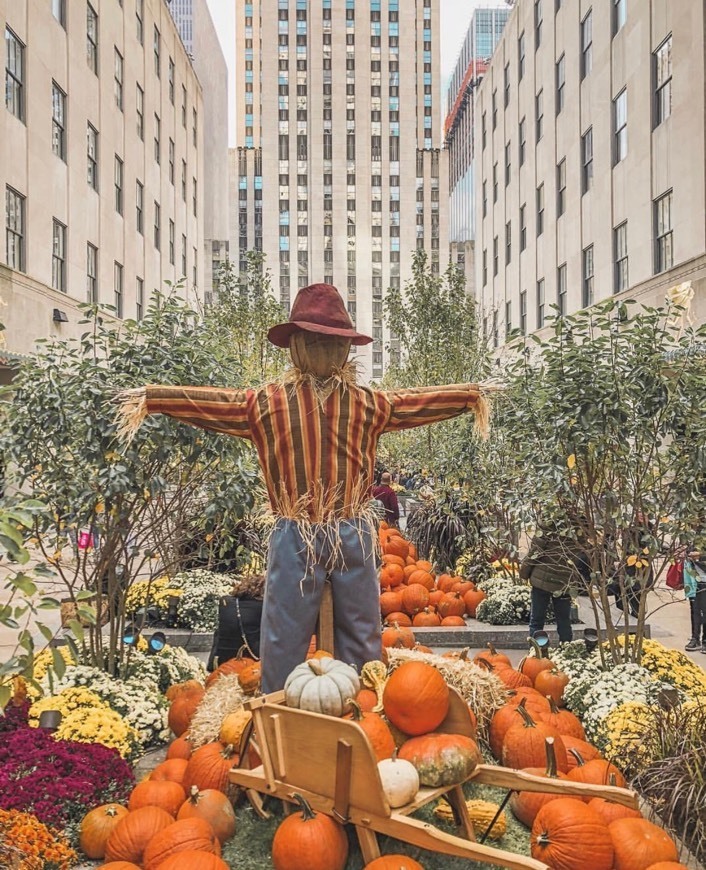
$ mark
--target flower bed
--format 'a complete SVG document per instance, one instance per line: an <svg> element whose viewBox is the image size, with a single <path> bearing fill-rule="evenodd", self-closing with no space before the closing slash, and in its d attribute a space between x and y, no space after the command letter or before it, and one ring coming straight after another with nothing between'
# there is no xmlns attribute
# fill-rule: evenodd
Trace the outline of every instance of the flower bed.
<svg viewBox="0 0 706 870"><path fill-rule="evenodd" d="M34 815L23 812L0 810L0 866L17 870L72 870L78 857L64 837L40 822Z"/></svg>

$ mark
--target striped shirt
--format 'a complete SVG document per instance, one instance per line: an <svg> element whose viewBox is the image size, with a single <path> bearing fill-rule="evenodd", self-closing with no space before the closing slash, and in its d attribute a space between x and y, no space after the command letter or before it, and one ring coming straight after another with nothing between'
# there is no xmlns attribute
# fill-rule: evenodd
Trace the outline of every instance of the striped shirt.
<svg viewBox="0 0 706 870"><path fill-rule="evenodd" d="M272 383L256 389L221 389L210 387L153 386L146 387L147 411L151 414L164 414L191 425L252 441L257 451L273 511L282 516L319 522L356 516L370 497L376 449L379 437L386 432L394 432L452 418L474 409L480 398L480 389L475 383L385 391L357 385L339 385L324 400L319 400L308 382L295 385Z"/></svg>

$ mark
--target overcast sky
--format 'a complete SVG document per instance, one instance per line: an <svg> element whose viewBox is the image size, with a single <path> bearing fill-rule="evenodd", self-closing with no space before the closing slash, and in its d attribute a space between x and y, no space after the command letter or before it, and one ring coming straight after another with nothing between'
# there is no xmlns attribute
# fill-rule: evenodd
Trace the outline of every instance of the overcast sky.
<svg viewBox="0 0 706 870"><path fill-rule="evenodd" d="M442 25L441 63L444 94L448 78L452 72L474 8L478 6L489 6L504 5L502 0L440 0ZM207 0L230 71L230 91L234 94L235 18L235 0ZM234 100L230 100L230 144L235 145L234 116Z"/></svg>

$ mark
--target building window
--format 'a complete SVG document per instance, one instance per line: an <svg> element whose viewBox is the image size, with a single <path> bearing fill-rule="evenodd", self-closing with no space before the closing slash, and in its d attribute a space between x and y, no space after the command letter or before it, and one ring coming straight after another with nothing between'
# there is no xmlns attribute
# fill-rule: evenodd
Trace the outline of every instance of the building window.
<svg viewBox="0 0 706 870"><path fill-rule="evenodd" d="M160 62L161 48L161 38L159 29L158 29L155 24L153 32L153 49L155 73L158 79L161 77L161 66Z"/></svg>
<svg viewBox="0 0 706 870"><path fill-rule="evenodd" d="M5 261L11 269L15 269L19 272L24 272L25 268L25 199L22 195L10 187L5 187Z"/></svg>
<svg viewBox="0 0 706 870"><path fill-rule="evenodd" d="M656 127L671 115L672 101L672 36L670 35L653 54L654 62L653 62L655 89L654 122Z"/></svg>
<svg viewBox="0 0 706 870"><path fill-rule="evenodd" d="M498 165L496 162L493 166L493 202L496 203L498 198Z"/></svg>
<svg viewBox="0 0 706 870"><path fill-rule="evenodd" d="M87 302L91 304L97 303L98 299L98 249L90 243L87 243L87 258L86 262L87 290Z"/></svg>
<svg viewBox="0 0 706 870"><path fill-rule="evenodd" d="M193 247L193 287L197 289L198 283L198 262L197 249Z"/></svg>
<svg viewBox="0 0 706 870"><path fill-rule="evenodd" d="M518 80L520 81L524 78L525 70L526 53L525 44L525 34L523 30L518 39Z"/></svg>
<svg viewBox="0 0 706 870"><path fill-rule="evenodd" d="M197 146L198 137L197 133L198 129L198 116L196 108L192 108L192 140L195 147Z"/></svg>
<svg viewBox="0 0 706 870"><path fill-rule="evenodd" d="M493 240L493 275L494 277L498 275L499 267L499 241L498 236L495 236Z"/></svg>
<svg viewBox="0 0 706 870"><path fill-rule="evenodd" d="M504 107L507 108L509 104L510 98L510 67L509 63L504 66Z"/></svg>
<svg viewBox="0 0 706 870"><path fill-rule="evenodd" d="M118 214L123 215L123 185L124 165L122 160L116 155L115 157L114 176L115 200L115 209Z"/></svg>
<svg viewBox="0 0 706 870"><path fill-rule="evenodd" d="M564 108L565 94L565 56L563 53L556 64L556 114L559 115Z"/></svg>
<svg viewBox="0 0 706 870"><path fill-rule="evenodd" d="M527 236L526 213L526 204L523 204L520 208L520 252L524 251L527 246Z"/></svg>
<svg viewBox="0 0 706 870"><path fill-rule="evenodd" d="M161 248L161 210L158 202L154 200L154 227L153 225L154 245L155 249L160 250Z"/></svg>
<svg viewBox="0 0 706 870"><path fill-rule="evenodd" d="M185 234L182 234L181 243L181 273L182 277L186 278L187 266L187 239Z"/></svg>
<svg viewBox="0 0 706 870"><path fill-rule="evenodd" d="M491 98L492 118L492 129L495 130L497 126L497 90L493 90Z"/></svg>
<svg viewBox="0 0 706 870"><path fill-rule="evenodd" d="M117 107L123 112L123 77L124 71L123 58L119 51L116 48L114 52L114 94Z"/></svg>
<svg viewBox="0 0 706 870"><path fill-rule="evenodd" d="M170 103L174 106L175 98L175 64L173 59L169 56L168 67L168 91Z"/></svg>
<svg viewBox="0 0 706 870"><path fill-rule="evenodd" d="M545 322L545 284L544 279L537 280L536 289L537 313L537 328L543 327Z"/></svg>
<svg viewBox="0 0 706 870"><path fill-rule="evenodd" d="M144 234L144 185L138 180L136 183L136 229L140 234Z"/></svg>
<svg viewBox="0 0 706 870"><path fill-rule="evenodd" d="M535 0L534 7L535 46L535 51L540 47L542 40L543 12L543 0Z"/></svg>
<svg viewBox="0 0 706 870"><path fill-rule="evenodd" d="M486 112L483 111L481 119L481 131L482 147L483 151L486 147L487 137L487 129Z"/></svg>
<svg viewBox="0 0 706 870"><path fill-rule="evenodd" d="M512 320L511 311L512 305L511 301L506 301L505 306L505 337L507 341L512 331Z"/></svg>
<svg viewBox="0 0 706 870"><path fill-rule="evenodd" d="M655 245L655 273L659 273L670 269L673 264L672 206L672 190L654 201Z"/></svg>
<svg viewBox="0 0 706 870"><path fill-rule="evenodd" d="M182 160L181 183L181 190L182 198L183 202L186 202L187 194L187 165L185 160Z"/></svg>
<svg viewBox="0 0 706 870"><path fill-rule="evenodd" d="M123 266L115 260L114 265L114 301L115 313L117 317L122 318L123 316Z"/></svg>
<svg viewBox="0 0 706 870"><path fill-rule="evenodd" d="M5 103L8 111L20 120L24 121L24 45L10 29L5 27L6 58L5 77L6 81L5 94Z"/></svg>
<svg viewBox="0 0 706 870"><path fill-rule="evenodd" d="M197 182L196 178L192 178L193 186L193 199L192 204L194 217L197 215L197 205L198 201L197 190L198 190L197 186Z"/></svg>
<svg viewBox="0 0 706 870"><path fill-rule="evenodd" d="M566 209L566 160L564 157L557 166L557 218L563 215Z"/></svg>
<svg viewBox="0 0 706 870"><path fill-rule="evenodd" d="M519 324L520 330L523 335L527 335L527 291L523 290L520 294L520 303Z"/></svg>
<svg viewBox="0 0 706 870"><path fill-rule="evenodd" d="M485 217L487 216L487 181L484 180L482 184L482 216Z"/></svg>
<svg viewBox="0 0 706 870"><path fill-rule="evenodd" d="M594 257L593 244L583 250L582 258L583 266L582 295L582 307L586 308L592 305L594 301Z"/></svg>
<svg viewBox="0 0 706 870"><path fill-rule="evenodd" d="M87 62L90 69L96 74L98 74L98 15L90 4L91 3L87 3Z"/></svg>
<svg viewBox="0 0 706 870"><path fill-rule="evenodd" d="M559 316L564 316L566 313L567 281L567 264L562 264L557 271L557 304Z"/></svg>
<svg viewBox="0 0 706 870"><path fill-rule="evenodd" d="M142 45L144 40L144 0L136 0L136 37L139 43Z"/></svg>
<svg viewBox="0 0 706 870"><path fill-rule="evenodd" d="M138 137L144 142L144 91L138 83L136 86L136 110L137 122L136 126Z"/></svg>
<svg viewBox="0 0 706 870"><path fill-rule="evenodd" d="M175 145L174 141L170 137L168 144L168 156L169 170L168 172L170 184L174 186L175 180Z"/></svg>
<svg viewBox="0 0 706 870"><path fill-rule="evenodd" d="M160 153L161 135L161 121L158 115L154 114L154 121L155 125L154 132L154 158L156 163L160 165L161 159Z"/></svg>
<svg viewBox="0 0 706 870"><path fill-rule="evenodd" d="M492 314L492 327L493 347L496 348L499 346L498 315L498 312L496 308Z"/></svg>
<svg viewBox="0 0 706 870"><path fill-rule="evenodd" d="M98 174L98 133L94 127L89 123L87 126L87 180L90 187L97 191L99 183Z"/></svg>
<svg viewBox="0 0 706 870"><path fill-rule="evenodd" d="M544 228L545 199L544 196L544 185L543 183L536 189L536 208L537 236L542 235Z"/></svg>
<svg viewBox="0 0 706 870"><path fill-rule="evenodd" d="M487 249L483 249L482 258L482 282L483 286L487 285L488 274L487 263Z"/></svg>
<svg viewBox="0 0 706 870"><path fill-rule="evenodd" d="M524 116L519 123L519 164L520 166L524 165L526 154L526 119Z"/></svg>
<svg viewBox="0 0 706 870"><path fill-rule="evenodd" d="M627 90L623 89L619 95L613 101L613 118L614 140L614 164L621 162L627 155L628 146L627 135Z"/></svg>
<svg viewBox="0 0 706 870"><path fill-rule="evenodd" d="M627 12L627 0L613 0L613 36L615 36L622 28L626 22Z"/></svg>
<svg viewBox="0 0 706 870"><path fill-rule="evenodd" d="M507 222L505 230L505 262L507 266L511 261L511 247L511 222Z"/></svg>
<svg viewBox="0 0 706 870"><path fill-rule="evenodd" d="M582 194L586 193L592 188L593 172L593 152L592 127L589 127L587 131L582 135L581 140L582 179Z"/></svg>
<svg viewBox="0 0 706 870"><path fill-rule="evenodd" d="M136 319L139 323L143 318L144 310L144 282L142 278L138 277L136 279Z"/></svg>
<svg viewBox="0 0 706 870"><path fill-rule="evenodd" d="M506 188L509 185L511 176L511 143L507 142L505 148L505 184Z"/></svg>
<svg viewBox="0 0 706 870"><path fill-rule="evenodd" d="M536 141L539 142L543 135L543 89L540 89L535 98L536 131Z"/></svg>
<svg viewBox="0 0 706 870"><path fill-rule="evenodd" d="M66 95L56 83L52 81L52 152L65 162L66 160L66 144L65 113Z"/></svg>
<svg viewBox="0 0 706 870"><path fill-rule="evenodd" d="M65 29L66 23L66 11L65 4L66 0L52 0L51 4L52 6L52 13L54 17L61 26Z"/></svg>
<svg viewBox="0 0 706 870"><path fill-rule="evenodd" d="M169 261L171 265L175 265L175 223L171 218L169 221Z"/></svg>
<svg viewBox="0 0 706 870"><path fill-rule="evenodd" d="M580 25L581 63L581 78L582 80L590 74L592 69L592 10L589 10Z"/></svg>
<svg viewBox="0 0 706 870"><path fill-rule="evenodd" d="M614 266L614 292L618 293L628 289L629 284L628 255L627 226L627 222L624 222L613 230Z"/></svg>
<svg viewBox="0 0 706 870"><path fill-rule="evenodd" d="M57 290L64 293L67 291L66 282L66 226L54 218L52 229L52 287Z"/></svg>

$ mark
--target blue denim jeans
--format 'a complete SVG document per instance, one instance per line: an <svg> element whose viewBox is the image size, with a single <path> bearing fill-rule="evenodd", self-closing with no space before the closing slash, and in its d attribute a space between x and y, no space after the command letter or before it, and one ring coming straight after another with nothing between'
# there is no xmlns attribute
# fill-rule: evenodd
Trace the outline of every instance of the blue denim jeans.
<svg viewBox="0 0 706 870"><path fill-rule="evenodd" d="M268 693L283 689L286 678L296 665L304 661L311 637L315 630L325 581L328 575L332 586L334 617L334 641L336 658L360 669L364 663L381 657L381 623L379 601L379 585L373 545L375 531L363 520L344 520L315 528L313 546L308 552L297 522L279 518L270 537L260 645L262 665L262 691ZM340 545L332 550L331 532L340 538Z"/></svg>
<svg viewBox="0 0 706 870"><path fill-rule="evenodd" d="M570 618L571 612L571 599L569 595L554 597L550 592L531 586L531 607L529 629L531 637L536 632L544 629L547 611L551 602L556 618L558 635L561 642L572 641L573 635Z"/></svg>

